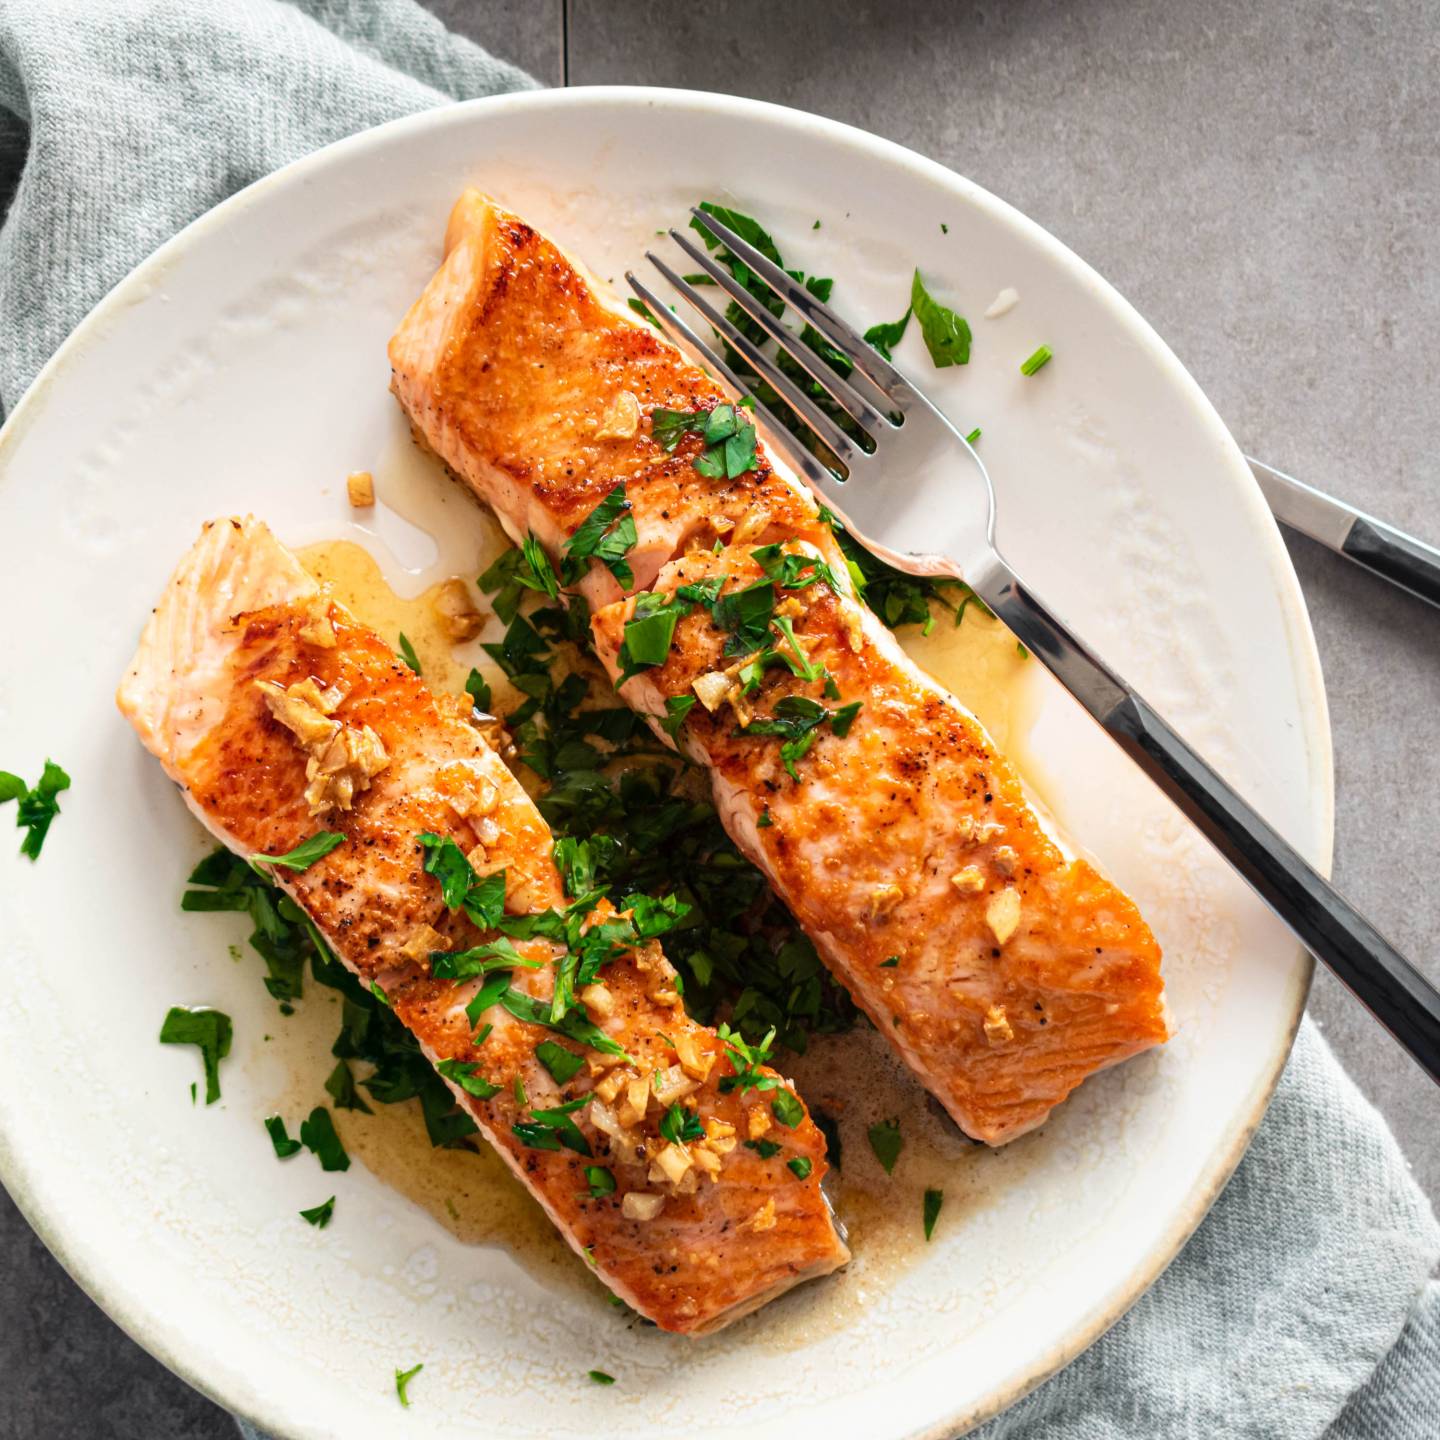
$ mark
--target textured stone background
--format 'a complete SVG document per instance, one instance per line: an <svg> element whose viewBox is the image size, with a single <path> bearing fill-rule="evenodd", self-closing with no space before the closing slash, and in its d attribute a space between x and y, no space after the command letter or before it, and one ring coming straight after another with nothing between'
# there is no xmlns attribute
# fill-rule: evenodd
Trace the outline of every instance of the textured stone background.
<svg viewBox="0 0 1440 1440"><path fill-rule="evenodd" d="M1384 3L1124 0L910 0L731 0L720 10L647 0L428 0L443 19L551 83L667 84L757 96L842 119L912 147L971 177L1042 223L1110 279L1169 341L1250 451L1430 539L1440 541L1440 473L1430 441L1440 393L1440 4L1411 0ZM1331 702L1338 780L1337 879L1398 943L1439 978L1440 904L1433 796L1440 781L1440 616L1303 541L1291 545L1315 624ZM0 1194L0 1440L206 1440L235 1434L227 1417L135 1347L70 1282ZM1440 1095L1324 974L1310 1002L1334 1045L1395 1128L1431 1198L1440 1199Z"/></svg>

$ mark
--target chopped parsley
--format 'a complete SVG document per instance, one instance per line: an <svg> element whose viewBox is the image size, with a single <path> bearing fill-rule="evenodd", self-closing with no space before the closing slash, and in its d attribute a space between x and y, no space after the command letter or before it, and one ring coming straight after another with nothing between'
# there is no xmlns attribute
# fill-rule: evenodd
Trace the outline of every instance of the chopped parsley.
<svg viewBox="0 0 1440 1440"><path fill-rule="evenodd" d="M620 584L628 589L634 582L634 575L625 557L638 541L636 525L626 494L625 482L620 481L581 524L567 542L562 574L566 584L572 584L579 580L587 568L586 562L593 558L604 564Z"/></svg>
<svg viewBox="0 0 1440 1440"><path fill-rule="evenodd" d="M897 321L878 323L865 331L863 338L887 360L893 360L892 350L902 339L906 331L914 309L908 305L906 311Z"/></svg>
<svg viewBox="0 0 1440 1440"><path fill-rule="evenodd" d="M315 1155L325 1171L344 1171L349 1169L350 1159L334 1128L333 1121L329 1112L324 1106L316 1106L302 1123L299 1132L301 1143Z"/></svg>
<svg viewBox="0 0 1440 1440"><path fill-rule="evenodd" d="M975 427L965 438L967 443L972 446L978 442L982 435L982 431L980 427Z"/></svg>
<svg viewBox="0 0 1440 1440"><path fill-rule="evenodd" d="M337 1060L335 1068L325 1082L325 1089L330 1094L335 1109L348 1109L367 1114L374 1113L358 1092L353 1075L346 1060L342 1058Z"/></svg>
<svg viewBox="0 0 1440 1440"><path fill-rule="evenodd" d="M787 1161L787 1167L801 1180L807 1179L811 1173L813 1168L812 1162L808 1157L797 1156Z"/></svg>
<svg viewBox="0 0 1440 1440"><path fill-rule="evenodd" d="M903 1148L903 1139L897 1118L872 1124L868 1129L867 1134L872 1151L887 1174L891 1174Z"/></svg>
<svg viewBox="0 0 1440 1440"><path fill-rule="evenodd" d="M489 714L493 701L492 691L489 684L477 669L472 667L465 683L465 690L471 696L475 708L482 713Z"/></svg>
<svg viewBox="0 0 1440 1440"><path fill-rule="evenodd" d="M332 1196L320 1205L307 1209L303 1209L299 1212L300 1216L313 1226L319 1229L325 1228L329 1223L333 1215L336 1196Z"/></svg>
<svg viewBox="0 0 1440 1440"><path fill-rule="evenodd" d="M615 1378L606 1372L597 1369L593 1369L587 1372L588 1378L593 1382L600 1385L611 1385L615 1383Z"/></svg>
<svg viewBox="0 0 1440 1440"><path fill-rule="evenodd" d="M422 673L422 668L412 644L402 631L399 635L399 653L405 664L419 677Z"/></svg>
<svg viewBox="0 0 1440 1440"><path fill-rule="evenodd" d="M917 267L912 278L911 307L920 327L923 340L936 369L969 363L972 332L964 318L935 299L927 290Z"/></svg>
<svg viewBox="0 0 1440 1440"><path fill-rule="evenodd" d="M740 406L722 402L707 410L681 411L658 408L651 412L652 438L668 453L673 453L688 435L700 437L702 449L693 462L693 469L706 478L735 478L758 467L757 434L754 424L742 415Z"/></svg>
<svg viewBox="0 0 1440 1440"><path fill-rule="evenodd" d="M285 868L298 873L304 872L319 860L344 843L346 837L340 833L321 830L291 850L281 855L258 854L252 857L253 863Z"/></svg>
<svg viewBox="0 0 1440 1440"><path fill-rule="evenodd" d="M470 921L482 930L494 929L503 914L506 890L506 872L501 870L483 878L477 878L466 856L452 838L438 836L429 831L416 835L416 842L425 853L424 871L439 880L445 905L452 913L463 908Z"/></svg>
<svg viewBox="0 0 1440 1440"><path fill-rule="evenodd" d="M795 1128L804 1117L804 1108L800 1100L788 1089L778 1088L771 1105L772 1113L779 1122L789 1128Z"/></svg>
<svg viewBox="0 0 1440 1440"><path fill-rule="evenodd" d="M612 1172L604 1166L595 1165L585 1167L584 1173L591 1198L601 1198L616 1191L616 1181Z"/></svg>
<svg viewBox="0 0 1440 1440"><path fill-rule="evenodd" d="M704 1126L695 1112L687 1109L677 1102L671 1105L662 1117L659 1126L662 1137L676 1145L684 1145L703 1139L705 1135Z"/></svg>
<svg viewBox="0 0 1440 1440"><path fill-rule="evenodd" d="M212 1104L220 1098L219 1062L230 1053L233 1034L231 1018L222 1012L208 1007L193 1008L177 1006L170 1009L162 1025L159 1037L160 1043L194 1045L201 1050L206 1086L206 1104Z"/></svg>
<svg viewBox="0 0 1440 1440"><path fill-rule="evenodd" d="M436 1070L444 1078L451 1081L468 1094L487 1101L500 1092L500 1088L479 1075L477 1065L454 1059L448 1059L437 1063Z"/></svg>
<svg viewBox="0 0 1440 1440"><path fill-rule="evenodd" d="M1026 360L1021 363L1020 370L1022 374L1028 377L1033 375L1047 364L1054 354L1047 345L1040 345Z"/></svg>
<svg viewBox="0 0 1440 1440"><path fill-rule="evenodd" d="M665 702L666 708L666 718L660 722L663 730L672 737L676 737L685 720L697 702L693 694L675 697L668 697Z"/></svg>
<svg viewBox="0 0 1440 1440"><path fill-rule="evenodd" d="M738 1089L742 1095L751 1090L776 1090L780 1083L778 1076L761 1074L761 1068L770 1058L775 1032L773 1027L759 1044L749 1044L727 1024L722 1022L717 1030L735 1074L720 1079L719 1088L723 1093Z"/></svg>
<svg viewBox="0 0 1440 1440"><path fill-rule="evenodd" d="M419 1363L407 1371L395 1370L395 1389L401 1405L408 1408L410 1403L407 1392L409 1383L424 1369L424 1363Z"/></svg>
<svg viewBox="0 0 1440 1440"><path fill-rule="evenodd" d="M956 626L961 623L968 607L973 603L984 613L990 613L971 589L962 582L950 579L912 576L887 565L854 541L831 512L824 510L822 516L830 527L844 553L856 591L874 613L891 629L914 623L922 624L927 635L934 623L933 609L937 607L951 612Z"/></svg>
<svg viewBox="0 0 1440 1440"><path fill-rule="evenodd" d="M748 1140L744 1142L745 1147L756 1151L762 1160L769 1160L779 1153L782 1148L777 1142L762 1140Z"/></svg>
<svg viewBox="0 0 1440 1440"><path fill-rule="evenodd" d="M817 738L819 726L828 720L834 734L841 737L847 735L863 704L856 700L832 711L818 701L804 695L787 695L777 702L770 717L755 720L735 731L736 735L781 737L780 758L792 779L799 780L796 764L809 750Z"/></svg>
<svg viewBox="0 0 1440 1440"><path fill-rule="evenodd" d="M897 968L899 965L899 956L892 955L885 960L881 962L878 968Z"/></svg>
<svg viewBox="0 0 1440 1440"><path fill-rule="evenodd" d="M923 1200L922 1217L925 1237L928 1243L931 1237L943 1203L943 1190L927 1188L924 1192Z"/></svg>
<svg viewBox="0 0 1440 1440"><path fill-rule="evenodd" d="M773 822L768 806L761 814L756 822L756 828L768 828L772 826Z"/></svg>
<svg viewBox="0 0 1440 1440"><path fill-rule="evenodd" d="M540 1063L556 1082L561 1087L577 1074L585 1065L583 1057L552 1041L547 1040L540 1043L536 1048L535 1054Z"/></svg>
<svg viewBox="0 0 1440 1440"><path fill-rule="evenodd" d="M71 777L59 766L47 758L40 779L30 788L19 776L10 772L0 771L0 804L17 801L17 826L28 832L20 847L21 853L33 862L38 858L53 819L60 813L57 795L71 786Z"/></svg>
<svg viewBox="0 0 1440 1440"><path fill-rule="evenodd" d="M647 592L638 597L633 617L626 622L618 656L621 672L616 689L642 670L663 664L667 658L677 623L690 609L684 603L655 592Z"/></svg>
<svg viewBox="0 0 1440 1440"><path fill-rule="evenodd" d="M572 1117L572 1112L589 1103L591 1096L587 1093L573 1100L552 1108L530 1110L528 1120L515 1122L511 1127L515 1138L528 1148L552 1151L567 1149L587 1158L593 1155L589 1142Z"/></svg>
<svg viewBox="0 0 1440 1440"><path fill-rule="evenodd" d="M332 1048L336 1059L367 1062L372 1071L359 1081L372 1102L387 1104L418 1100L431 1142L439 1147L463 1143L475 1130L473 1119L457 1106L452 1092L419 1049L418 1042L393 1013L383 992L375 982L364 983L338 962L302 910L267 877L222 848L204 859L189 876L192 888L185 892L181 908L190 912L247 911L255 928L249 942L267 963L266 987L287 1013L301 996L306 967L315 981L341 995L341 1028Z"/></svg>
<svg viewBox="0 0 1440 1440"><path fill-rule="evenodd" d="M300 1141L290 1137L284 1119L277 1114L265 1118L264 1124L271 1141L276 1157L282 1160L291 1158L303 1148Z"/></svg>

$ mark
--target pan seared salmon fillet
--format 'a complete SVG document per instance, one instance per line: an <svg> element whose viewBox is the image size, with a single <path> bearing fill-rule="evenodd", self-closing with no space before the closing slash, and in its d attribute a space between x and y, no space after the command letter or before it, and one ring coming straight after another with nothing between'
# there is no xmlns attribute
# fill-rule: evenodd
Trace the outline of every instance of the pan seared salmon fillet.
<svg viewBox="0 0 1440 1440"><path fill-rule="evenodd" d="M826 520L803 485L759 444L751 470L700 469L703 418L725 399L715 383L534 228L472 190L456 203L446 236L446 260L391 339L392 387L419 435L497 513L513 538L534 534L592 610L596 646L628 702L649 716L659 735L710 768L718 807L733 839L762 867L837 977L968 1135L998 1145L1032 1129L1088 1075L1167 1039L1159 947L1131 900L1086 863L1067 859L976 719L916 666L860 602ZM731 597L771 579L771 604L750 636L732 612L726 634L711 614L715 595L682 600L671 653L625 666L626 625L650 613L649 640L664 639L663 599L681 586L709 580ZM606 563L564 570L565 553L585 520L622 482L635 532L628 579ZM756 551L777 571L785 552L819 562L788 586L761 570ZM803 725L815 707L834 710L861 702L850 723ZM783 633L782 620L816 653L806 660ZM769 649L756 674L739 676L740 665ZM698 416L677 437L676 411Z"/></svg>
<svg viewBox="0 0 1440 1440"><path fill-rule="evenodd" d="M688 1019L638 896L618 912L605 900L570 901L552 857L552 836L532 801L471 721L467 703L432 692L378 637L334 603L259 521L212 521L172 577L119 691L118 704L206 826L241 857L285 854L322 829L344 840L301 872L272 868L344 964L368 986L378 986L489 1142L613 1292L663 1329L694 1335L716 1330L804 1279L827 1273L849 1259L819 1186L826 1169L824 1140L793 1090L739 1045ZM762 1134L781 1148L767 1160L743 1141ZM553 1021L556 984L578 991Z"/></svg>
<svg viewBox="0 0 1440 1440"><path fill-rule="evenodd" d="M692 701L681 735L683 748L710 772L717 806L735 843L760 867L855 1000L967 1134L995 1145L1033 1128L1088 1075L1166 1039L1158 945L1132 902L1084 861L1067 860L1026 801L1020 780L971 715L907 659L889 631L864 606L821 581L793 591L769 581L810 669L827 675L835 700L779 663L752 696L742 694L745 658L723 655L727 634L700 603L679 620L665 662L629 678L621 693L654 722L665 719L667 701ZM655 588L662 594L723 579L720 599L770 579L747 550L696 552L665 567ZM632 600L602 608L592 621L597 653L614 676ZM805 750L785 764L790 736L764 733L778 714Z"/></svg>

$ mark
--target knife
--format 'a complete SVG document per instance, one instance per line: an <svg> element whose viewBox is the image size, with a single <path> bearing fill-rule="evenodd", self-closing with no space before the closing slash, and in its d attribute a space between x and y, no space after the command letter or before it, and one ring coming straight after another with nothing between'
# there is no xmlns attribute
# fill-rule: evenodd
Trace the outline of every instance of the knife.
<svg viewBox="0 0 1440 1440"><path fill-rule="evenodd" d="M1277 520L1431 605L1440 607L1440 551L1357 509L1248 456L1247 461Z"/></svg>

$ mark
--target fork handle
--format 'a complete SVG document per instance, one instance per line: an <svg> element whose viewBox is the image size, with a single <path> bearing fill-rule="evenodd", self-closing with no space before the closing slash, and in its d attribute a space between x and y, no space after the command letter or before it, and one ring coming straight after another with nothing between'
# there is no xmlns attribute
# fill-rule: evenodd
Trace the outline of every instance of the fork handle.
<svg viewBox="0 0 1440 1440"><path fill-rule="evenodd" d="M992 611L1057 678L1132 759L1184 813L1314 955L1325 963L1434 1080L1440 1083L1440 992L1127 684L1097 656L996 556L991 568L969 582Z"/></svg>

